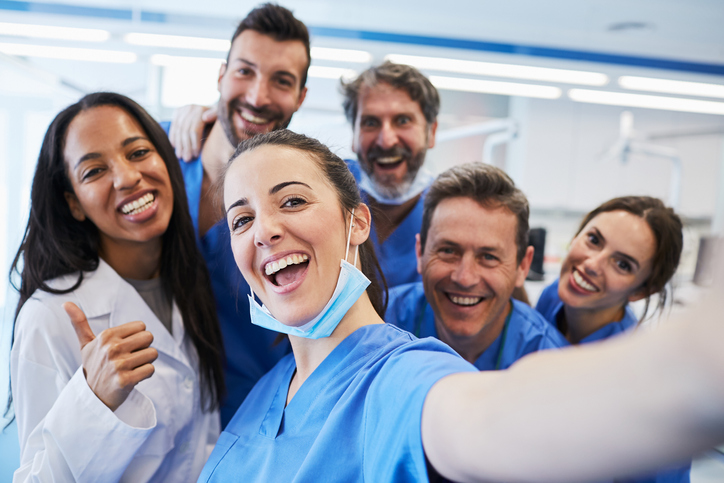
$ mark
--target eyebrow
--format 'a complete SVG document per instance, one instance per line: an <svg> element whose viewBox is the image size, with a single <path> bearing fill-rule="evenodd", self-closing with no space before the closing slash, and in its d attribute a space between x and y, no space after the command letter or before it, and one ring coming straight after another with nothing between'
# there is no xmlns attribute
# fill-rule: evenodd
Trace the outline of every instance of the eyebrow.
<svg viewBox="0 0 724 483"><path fill-rule="evenodd" d="M501 251L501 247L487 246L483 246L481 247L477 247L475 250L476 253L484 252L485 253L493 253ZM461 248L460 244L448 239L443 239L435 244L436 247L445 246L450 246L456 248Z"/></svg>
<svg viewBox="0 0 724 483"><path fill-rule="evenodd" d="M301 185L306 187L311 190L311 187L305 183L298 181L286 181L278 184L270 188L269 192L270 196L275 194L286 187L292 185ZM226 211L228 216L229 211L236 207L240 206L244 206L248 205L248 198L240 198L240 199L231 204Z"/></svg>
<svg viewBox="0 0 724 483"><path fill-rule="evenodd" d="M101 154L96 152L90 152L92 153L87 153L79 158L75 164L74 168L77 168L79 164L85 161L92 159L96 159L102 156ZM147 137L141 136L136 136L125 139L121 144L121 147L125 147L134 142L140 140L144 140L148 141Z"/></svg>
<svg viewBox="0 0 724 483"><path fill-rule="evenodd" d="M636 266L638 270L640 267L640 263L633 257L625 253L616 250L615 254L627 260ZM599 238L605 243L606 241L605 237L601 233L595 226L591 228Z"/></svg>
<svg viewBox="0 0 724 483"><path fill-rule="evenodd" d="M274 75L277 75L288 76L295 80L296 81L297 80L297 76L293 73L285 70L274 71ZM237 58L236 60L255 68L258 68L258 64L243 58Z"/></svg>

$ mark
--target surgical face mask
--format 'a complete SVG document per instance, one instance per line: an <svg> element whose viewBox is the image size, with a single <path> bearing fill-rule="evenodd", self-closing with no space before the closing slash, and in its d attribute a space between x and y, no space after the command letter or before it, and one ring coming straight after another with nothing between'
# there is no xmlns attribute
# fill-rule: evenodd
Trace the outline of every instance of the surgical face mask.
<svg viewBox="0 0 724 483"><path fill-rule="evenodd" d="M431 185L435 178L433 174L424 168L420 168L409 188L404 192L396 196L391 198L384 194L380 193L376 186L376 184L362 168L359 185L360 189L367 193L380 203L391 205L400 205L410 200L421 193Z"/></svg>
<svg viewBox="0 0 724 483"><path fill-rule="evenodd" d="M285 325L276 319L265 306L261 306L255 301L253 291L249 297L251 321L254 324L274 331L305 338L314 339L329 337L347 312L362 294L370 283L369 279L359 270L355 267L357 260L358 250L356 246L355 251L354 263L350 264L346 261L350 247L351 230L354 225L354 211L353 209L345 256L340 262L341 268L337 284L331 298L319 314L313 319L301 326L297 327Z"/></svg>

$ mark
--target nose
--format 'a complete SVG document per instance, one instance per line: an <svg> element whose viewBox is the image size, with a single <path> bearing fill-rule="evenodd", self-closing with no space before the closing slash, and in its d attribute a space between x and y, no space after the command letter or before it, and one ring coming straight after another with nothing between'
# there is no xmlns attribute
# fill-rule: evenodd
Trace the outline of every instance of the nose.
<svg viewBox="0 0 724 483"><path fill-rule="evenodd" d="M265 80L257 77L253 80L252 84L247 91L246 96L247 103L255 107L260 107L268 105L270 103L268 86Z"/></svg>
<svg viewBox="0 0 724 483"><path fill-rule="evenodd" d="M114 187L117 190L125 190L133 188L140 183L143 176L137 165L124 159L114 165L113 171L114 179L113 177Z"/></svg>
<svg viewBox="0 0 724 483"><path fill-rule="evenodd" d="M386 150L390 149L395 146L398 142L398 137L396 132L392 125L388 122L384 122L378 134L377 143L381 148Z"/></svg>
<svg viewBox="0 0 724 483"><path fill-rule="evenodd" d="M477 262L471 254L464 254L456 266L451 274L451 280L455 283L462 287L472 287L478 283L479 279L478 268L479 268Z"/></svg>
<svg viewBox="0 0 724 483"><path fill-rule="evenodd" d="M598 276L601 272L603 264L608 255L603 249L602 251L592 254L587 258L586 258L582 264L582 266L586 274L592 276Z"/></svg>
<svg viewBox="0 0 724 483"><path fill-rule="evenodd" d="M283 238L283 229L278 219L274 216L258 213L254 221L255 232L254 237L254 243L257 248L270 247L280 242Z"/></svg>

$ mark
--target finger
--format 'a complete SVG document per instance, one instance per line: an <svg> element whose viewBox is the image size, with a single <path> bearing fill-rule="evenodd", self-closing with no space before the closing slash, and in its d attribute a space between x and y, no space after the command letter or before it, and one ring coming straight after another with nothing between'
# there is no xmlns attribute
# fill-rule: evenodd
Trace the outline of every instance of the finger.
<svg viewBox="0 0 724 483"><path fill-rule="evenodd" d="M116 339L112 342L112 346L108 350L109 357L116 357L150 347L153 340L153 335L148 331L142 331L130 335L121 339Z"/></svg>
<svg viewBox="0 0 724 483"><path fill-rule="evenodd" d="M216 121L218 116L218 110L217 105L213 105L207 110L203 112L201 118L204 123L212 123Z"/></svg>
<svg viewBox="0 0 724 483"><path fill-rule="evenodd" d="M132 335L146 330L145 324L141 321L134 321L126 323L110 328L103 332L108 334L108 336L118 337L116 338L124 339Z"/></svg>
<svg viewBox="0 0 724 483"><path fill-rule="evenodd" d="M89 325L86 317L82 310L73 303L71 302L67 302L62 305L64 309L70 318L80 344L82 350L87 344L96 338Z"/></svg>
<svg viewBox="0 0 724 483"><path fill-rule="evenodd" d="M129 354L123 358L115 361L115 366L117 371L132 371L145 364L149 364L155 361L158 357L158 353L156 349L150 347Z"/></svg>
<svg viewBox="0 0 724 483"><path fill-rule="evenodd" d="M153 365L149 363L138 367L131 371L119 375L118 382L121 387L127 388L132 387L144 380L152 376L155 371L155 369Z"/></svg>

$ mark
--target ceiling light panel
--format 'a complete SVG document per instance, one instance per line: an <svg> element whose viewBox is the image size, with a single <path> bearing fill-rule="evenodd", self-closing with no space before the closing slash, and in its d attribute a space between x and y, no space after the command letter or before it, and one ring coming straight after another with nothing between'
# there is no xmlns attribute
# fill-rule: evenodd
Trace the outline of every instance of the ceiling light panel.
<svg viewBox="0 0 724 483"><path fill-rule="evenodd" d="M706 97L711 97L724 98L724 85L683 81L679 81L666 79L629 76L623 76L618 79L619 85L623 88L633 90L638 90L665 93Z"/></svg>
<svg viewBox="0 0 724 483"><path fill-rule="evenodd" d="M346 81L351 79L357 76L357 72L351 69L347 69L335 67L317 66L310 66L308 73L308 77L317 78L322 78L339 80L340 78Z"/></svg>
<svg viewBox="0 0 724 483"><path fill-rule="evenodd" d="M74 28L31 24L9 23L0 22L0 36L13 36L33 38L59 39L64 40L96 42L102 42L110 39L110 33L104 30L96 29Z"/></svg>
<svg viewBox="0 0 724 483"><path fill-rule="evenodd" d="M9 55L44 58L51 58L69 60L101 62L116 63L134 63L137 59L137 55L131 52L78 48L61 47L42 45L33 45L10 43L0 43L0 52Z"/></svg>
<svg viewBox="0 0 724 483"><path fill-rule="evenodd" d="M329 48L321 47L311 47L311 58L317 60L324 60L344 62L363 63L371 63L373 58L371 53L366 51L346 49Z"/></svg>
<svg viewBox="0 0 724 483"><path fill-rule="evenodd" d="M420 69L424 69L485 76L503 77L551 82L577 84L593 86L602 86L608 83L608 76L602 73L538 67L521 65L493 63L453 59L395 54L390 54L385 59L397 63L411 65Z"/></svg>
<svg viewBox="0 0 724 483"><path fill-rule="evenodd" d="M724 102L717 102L682 98L613 92L582 89L570 89L567 94L573 101L628 107L636 107L665 110L709 114L724 115Z"/></svg>
<svg viewBox="0 0 724 483"><path fill-rule="evenodd" d="M561 89L552 86L548 86L484 80L447 77L443 76L428 76L433 85L439 89L445 89L481 93L550 99L558 99L562 94Z"/></svg>
<svg viewBox="0 0 724 483"><path fill-rule="evenodd" d="M129 33L124 36L124 41L129 44L146 46L189 49L217 51L222 52L228 52L231 44L229 40L211 38L168 35L141 33Z"/></svg>

